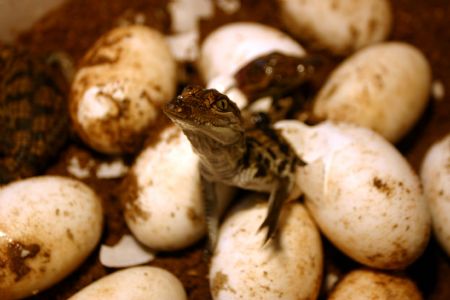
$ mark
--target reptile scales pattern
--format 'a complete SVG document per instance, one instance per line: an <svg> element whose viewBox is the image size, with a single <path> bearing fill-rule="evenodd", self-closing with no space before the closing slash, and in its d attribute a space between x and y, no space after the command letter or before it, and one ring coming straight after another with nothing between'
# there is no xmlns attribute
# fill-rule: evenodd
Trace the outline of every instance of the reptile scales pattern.
<svg viewBox="0 0 450 300"><path fill-rule="evenodd" d="M35 175L42 171L63 146L68 135L67 92L67 84L61 73L53 66L44 59L35 57L23 50L9 46L0 46L0 184L9 182L18 179Z"/></svg>

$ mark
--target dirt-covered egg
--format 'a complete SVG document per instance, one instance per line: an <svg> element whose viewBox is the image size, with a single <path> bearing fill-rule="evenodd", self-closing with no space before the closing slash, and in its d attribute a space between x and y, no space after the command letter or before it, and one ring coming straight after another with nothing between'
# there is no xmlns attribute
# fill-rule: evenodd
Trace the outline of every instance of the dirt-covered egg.
<svg viewBox="0 0 450 300"><path fill-rule="evenodd" d="M176 65L163 35L157 31L143 26L134 25L116 28L103 35L92 47L82 60L72 86L70 101L70 114L76 131L86 144L98 151L110 154L131 153L139 149L148 129L154 124L160 112L160 106L174 96L176 83L175 69Z"/></svg>
<svg viewBox="0 0 450 300"><path fill-rule="evenodd" d="M437 239L448 255L450 255L450 133L446 137L432 145L426 154L421 169L421 177L424 188L424 192L431 212L434 233Z"/></svg>
<svg viewBox="0 0 450 300"><path fill-rule="evenodd" d="M368 129L349 124L326 122L310 127L298 121L281 121L276 125L307 165L298 169L297 176L297 183L304 192L306 205L323 233L336 247L355 260L368 266L383 269L400 269L406 267L422 254L429 240L431 221L430 215L424 198L419 179L406 160L395 147L378 134Z"/></svg>
<svg viewBox="0 0 450 300"><path fill-rule="evenodd" d="M217 245L212 258L209 274L210 285L212 295L214 300L225 299L316 299L321 282L323 258L321 241L319 231L302 204L298 202L292 202L285 205L280 218L279 230L274 238L264 245L265 232L258 230L267 213L268 203L268 195L254 194L240 200L226 217L220 229Z"/></svg>
<svg viewBox="0 0 450 300"><path fill-rule="evenodd" d="M352 123L373 129L392 142L396 142L401 138L412 128L423 112L427 104L431 82L431 71L428 61L420 51L411 45L401 42L387 42L364 48L345 60L329 77L315 99L313 107L314 114L319 118Z"/></svg>
<svg viewBox="0 0 450 300"><path fill-rule="evenodd" d="M100 199L88 186L76 180L57 176L40 176L14 182L0 188L0 299L13 299L22 298L36 294L61 280L72 272L83 262L98 243L102 229L102 209Z"/></svg>
<svg viewBox="0 0 450 300"><path fill-rule="evenodd" d="M199 71L205 82L209 82L217 76L232 75L244 65L257 57L273 52L279 52L287 55L300 56L306 54L301 46L293 39L286 34L276 29L263 24L247 22L237 22L228 24L220 27L208 35L201 46L200 55L198 63Z"/></svg>
<svg viewBox="0 0 450 300"><path fill-rule="evenodd" d="M164 269L148 266L142 266L125 269L118 271L99 279L84 288L69 299L72 300L111 299L155 300L186 300L187 296L182 284L174 275Z"/></svg>
<svg viewBox="0 0 450 300"><path fill-rule="evenodd" d="M348 273L338 284L328 298L330 300L371 300L375 299L380 300L419 300L423 299L419 290L413 281L408 278L403 276L384 273L379 271L364 269L359 269Z"/></svg>
<svg viewBox="0 0 450 300"><path fill-rule="evenodd" d="M384 40L389 34L391 27L392 19L390 6L388 0L360 0L356 1L340 0L323 0L319 1L311 0L279 0L281 16L281 20L292 34L318 48L327 49L332 52L338 54L345 54L368 45L374 43Z"/></svg>
<svg viewBox="0 0 450 300"><path fill-rule="evenodd" d="M190 143L180 129L173 124L162 130L155 142L144 149L137 158L125 182L122 197L125 209L125 219L134 236L142 243L154 250L169 251L181 249L191 245L205 235L205 225L200 178L197 155L193 152Z"/></svg>

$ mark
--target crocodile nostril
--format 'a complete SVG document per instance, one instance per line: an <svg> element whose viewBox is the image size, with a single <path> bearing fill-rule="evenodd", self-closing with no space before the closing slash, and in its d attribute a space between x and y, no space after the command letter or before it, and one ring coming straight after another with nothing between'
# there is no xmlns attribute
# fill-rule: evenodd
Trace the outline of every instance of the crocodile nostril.
<svg viewBox="0 0 450 300"><path fill-rule="evenodd" d="M191 112L190 108L185 105L181 105L184 103L182 103L176 99L174 100L169 102L164 105L163 110L166 113L180 115L188 114Z"/></svg>

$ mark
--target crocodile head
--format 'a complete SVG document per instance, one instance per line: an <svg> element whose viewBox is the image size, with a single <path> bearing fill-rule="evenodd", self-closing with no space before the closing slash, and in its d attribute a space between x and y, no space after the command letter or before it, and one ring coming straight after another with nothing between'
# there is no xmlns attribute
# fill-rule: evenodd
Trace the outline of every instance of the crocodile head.
<svg viewBox="0 0 450 300"><path fill-rule="evenodd" d="M187 86L179 96L166 104L163 108L164 113L188 135L203 135L208 137L221 144L232 144L241 139L244 131L242 124L240 111L236 104L225 95L214 89L204 89L198 86Z"/></svg>

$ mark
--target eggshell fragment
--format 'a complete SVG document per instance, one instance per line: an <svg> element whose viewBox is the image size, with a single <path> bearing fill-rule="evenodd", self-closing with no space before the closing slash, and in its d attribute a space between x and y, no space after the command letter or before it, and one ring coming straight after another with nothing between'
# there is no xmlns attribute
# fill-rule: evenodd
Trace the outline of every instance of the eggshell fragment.
<svg viewBox="0 0 450 300"><path fill-rule="evenodd" d="M362 269L353 271L346 275L339 283L328 298L330 300L369 300L373 299L384 300L418 300L423 299L421 294L416 285L408 278L400 276L387 274L379 271L365 270Z"/></svg>
<svg viewBox="0 0 450 300"><path fill-rule="evenodd" d="M167 37L166 39L169 46L172 54L175 59L180 62L191 62L196 60L199 54L199 41L200 35L198 31L190 31L188 32L184 32L172 35Z"/></svg>
<svg viewBox="0 0 450 300"><path fill-rule="evenodd" d="M211 0L173 0L169 1L167 7L171 17L171 27L172 31L179 33L180 32L191 32L194 30L198 30L199 24L200 19L207 19L212 17L214 13L214 5Z"/></svg>
<svg viewBox="0 0 450 300"><path fill-rule="evenodd" d="M275 239L264 245L265 232L257 230L267 214L267 195L256 194L245 199L241 199L236 207L226 217L220 229L218 243L213 256L209 273L210 283L213 299L217 300L222 299L316 299L321 282L323 258L320 234L303 205L297 202L292 202L285 205L280 220L280 227Z"/></svg>
<svg viewBox="0 0 450 300"><path fill-rule="evenodd" d="M125 269L111 274L100 279L89 285L70 298L70 300L113 299L152 300L186 300L187 296L181 283L176 277L169 272L163 269L155 267L144 266Z"/></svg>
<svg viewBox="0 0 450 300"><path fill-rule="evenodd" d="M289 31L299 38L307 41L314 46L318 48L325 48L336 54L345 54L368 45L374 43L384 40L390 32L392 20L392 14L388 0L360 0L356 1L340 0L323 0L319 1L311 0L279 0L281 16L281 19L287 27Z"/></svg>
<svg viewBox="0 0 450 300"><path fill-rule="evenodd" d="M129 235L124 235L114 246L102 245L100 249L99 255L99 259L102 265L113 268L118 268L129 267L147 263L153 260L155 256L153 252L141 245L133 236Z"/></svg>
<svg viewBox="0 0 450 300"><path fill-rule="evenodd" d="M72 87L70 101L70 113L75 129L86 144L98 151L110 154L117 154L134 152L139 148L148 128L154 124L159 113L159 107L174 96L176 81L175 71L176 65L163 35L155 30L142 26L135 25L116 28L102 36L86 54L76 75Z"/></svg>
<svg viewBox="0 0 450 300"><path fill-rule="evenodd" d="M376 133L368 129L347 124L338 124L327 122L311 127L297 121L283 121L276 124L301 158L307 162L307 166L299 168L297 175L298 184L305 194L305 203L323 233L336 247L355 260L368 266L384 269L401 269L412 263L422 253L428 242L431 223L430 217L418 177L401 154L388 142Z"/></svg>
<svg viewBox="0 0 450 300"><path fill-rule="evenodd" d="M199 160L197 156L192 150L190 143L180 129L174 125L170 125L161 132L156 142L142 151L131 170L126 182L123 197L125 204L125 219L131 231L140 242L155 250L168 251L181 249L191 245L200 239L205 233L205 225L200 177L198 166ZM224 191L221 195L231 200L230 191Z"/></svg>
<svg viewBox="0 0 450 300"><path fill-rule="evenodd" d="M413 46L399 42L387 42L365 48L347 59L333 72L319 92L314 102L313 111L318 118L352 123L373 129L392 142L396 142L401 138L412 128L423 112L426 106L429 94L431 82L431 70L428 62L421 52Z"/></svg>
<svg viewBox="0 0 450 300"><path fill-rule="evenodd" d="M102 227L102 210L100 200L90 188L81 182L67 178L55 176L41 176L19 181L3 186L0 191L0 299L13 299L26 297L39 292L55 284L76 269L85 259L98 243Z"/></svg>
<svg viewBox="0 0 450 300"><path fill-rule="evenodd" d="M438 142L435 143L427 152L421 167L421 177L424 188L425 195L431 213L434 233L437 239L448 255L450 256L450 134Z"/></svg>
<svg viewBox="0 0 450 300"><path fill-rule="evenodd" d="M293 39L286 34L274 28L259 23L243 22L237 22L224 25L208 35L201 46L198 66L201 75L206 83L217 76L222 75L229 75L231 76L245 64L260 56L276 51L289 55L298 56L303 56L305 52L301 46Z"/></svg>

